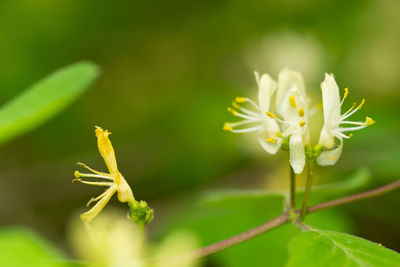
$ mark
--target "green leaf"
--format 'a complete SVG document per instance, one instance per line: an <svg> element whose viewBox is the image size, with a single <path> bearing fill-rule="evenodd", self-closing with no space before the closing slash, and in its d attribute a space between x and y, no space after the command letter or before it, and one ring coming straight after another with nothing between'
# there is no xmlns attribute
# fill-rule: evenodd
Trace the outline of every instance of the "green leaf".
<svg viewBox="0 0 400 267"><path fill-rule="evenodd" d="M83 93L88 87L99 75L99 70L97 66L89 62L80 62L64 68L55 72L37 83L3 106L0 110L0 145L39 126L61 111L74 101L77 97Z"/></svg>
<svg viewBox="0 0 400 267"><path fill-rule="evenodd" d="M257 226L269 220L282 213L284 206L284 197L279 194L271 193L243 195L239 196L231 190L225 197L222 192L201 198L203 202L198 204L188 203L188 208L183 213L170 215L171 221L167 223L168 231L165 235L174 230L187 230L196 234L203 246L211 244L241 233ZM299 230L291 224L288 224L263 234L226 250L218 253L210 257L210 260L216 262L215 265L235 267L250 266L255 267L264 266L267 261L269 266L283 267L288 257L287 244L295 235L299 233ZM332 209L310 215L306 218L308 222L323 227L340 231L351 231L351 225L347 219L339 211ZM207 200L206 205L203 200Z"/></svg>
<svg viewBox="0 0 400 267"><path fill-rule="evenodd" d="M299 267L303 266L308 267L319 266L349 266L378 267L384 266L387 267L400 265L400 254L399 254L376 243L354 236L348 234L331 231L313 229L313 230L302 233L294 237L289 244L289 250L290 258L286 267Z"/></svg>
<svg viewBox="0 0 400 267"><path fill-rule="evenodd" d="M1 266L13 267L28 266L53 267L69 267L73 265L66 261L62 253L61 253L40 237L31 231L23 228L9 228L0 230L0 258Z"/></svg>

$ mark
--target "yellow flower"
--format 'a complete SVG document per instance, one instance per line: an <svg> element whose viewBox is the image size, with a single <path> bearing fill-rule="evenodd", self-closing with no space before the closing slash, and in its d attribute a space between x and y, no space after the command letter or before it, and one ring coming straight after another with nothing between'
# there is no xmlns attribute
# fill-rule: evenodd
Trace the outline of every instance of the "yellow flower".
<svg viewBox="0 0 400 267"><path fill-rule="evenodd" d="M90 199L86 206L88 206L93 202L99 201L89 210L81 215L81 220L84 221L89 222L93 220L105 206L111 198L114 193L117 192L119 202L126 202L130 203L135 201L131 188L118 169L115 154L111 142L108 137L111 133L106 130L105 131L101 128L96 126L95 132L97 137L99 151L105 162L109 171L109 173L100 172L93 169L82 163L77 164L87 169L93 173L81 173L76 170L74 174L76 178L72 181L77 181L85 184L103 186L109 187L106 191L97 197ZM105 179L101 181L85 181L80 178L90 178Z"/></svg>

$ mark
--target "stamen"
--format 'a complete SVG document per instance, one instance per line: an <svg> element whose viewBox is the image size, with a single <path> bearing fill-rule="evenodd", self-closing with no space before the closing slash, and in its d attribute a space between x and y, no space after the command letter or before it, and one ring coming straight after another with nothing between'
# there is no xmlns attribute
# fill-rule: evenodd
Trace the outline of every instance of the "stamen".
<svg viewBox="0 0 400 267"><path fill-rule="evenodd" d="M111 182L95 182L85 181L81 179L73 179L76 180L81 183L92 185L105 186L111 186L115 184Z"/></svg>
<svg viewBox="0 0 400 267"><path fill-rule="evenodd" d="M97 174L92 174L80 173L80 172L76 170L74 173L74 176L77 178L83 177L90 178L98 178L110 180L114 181L113 180L115 179L108 174L101 175Z"/></svg>
<svg viewBox="0 0 400 267"><path fill-rule="evenodd" d="M265 141L268 143L275 143L275 138L267 138Z"/></svg>
<svg viewBox="0 0 400 267"><path fill-rule="evenodd" d="M233 130L230 132L237 133L244 133L256 131L261 129L263 127L261 126L255 126L255 127L244 129Z"/></svg>
<svg viewBox="0 0 400 267"><path fill-rule="evenodd" d="M359 109L360 110L364 104L365 102L365 98L363 98L362 102L358 105L357 109Z"/></svg>
<svg viewBox="0 0 400 267"><path fill-rule="evenodd" d="M269 112L266 112L266 115L272 119L276 118L276 117L273 113Z"/></svg>
<svg viewBox="0 0 400 267"><path fill-rule="evenodd" d="M97 201L103 197L107 194L107 191L103 192L102 194L95 198L91 198L87 203L87 205L86 203L87 207L92 203Z"/></svg>
<svg viewBox="0 0 400 267"><path fill-rule="evenodd" d="M299 116L302 117L304 116L304 108L302 107L300 107L298 113Z"/></svg>
<svg viewBox="0 0 400 267"><path fill-rule="evenodd" d="M236 111L230 107L227 108L228 112L229 112L233 114L235 117L237 115L237 111Z"/></svg>
<svg viewBox="0 0 400 267"><path fill-rule="evenodd" d="M232 132L233 128L227 125L224 125L223 128L224 131L227 131Z"/></svg>
<svg viewBox="0 0 400 267"><path fill-rule="evenodd" d="M368 126L374 124L375 122L373 119L367 116L366 119L365 124L363 124Z"/></svg>
<svg viewBox="0 0 400 267"><path fill-rule="evenodd" d="M360 130L368 126L366 125L361 125L363 126L353 127L343 128L339 128L337 129L341 132L345 132L354 131Z"/></svg>
<svg viewBox="0 0 400 267"><path fill-rule="evenodd" d="M344 94L343 99L346 99L349 93L349 89L347 87L343 90L345 91Z"/></svg>
<svg viewBox="0 0 400 267"><path fill-rule="evenodd" d="M294 108L298 105L297 104L294 97L293 96L289 96L289 100L292 107Z"/></svg>
<svg viewBox="0 0 400 267"><path fill-rule="evenodd" d="M235 102L242 103L243 103L247 101L247 98L243 97L236 97L235 100Z"/></svg>
<svg viewBox="0 0 400 267"><path fill-rule="evenodd" d="M232 105L233 107L239 110L241 110L241 106L234 101L233 100Z"/></svg>
<svg viewBox="0 0 400 267"><path fill-rule="evenodd" d="M104 176L108 176L110 174L106 173L97 171L92 168L91 168L87 165L83 163L79 162L77 162L77 165L81 167L85 168L94 173L100 175Z"/></svg>
<svg viewBox="0 0 400 267"><path fill-rule="evenodd" d="M303 120L302 119L299 123L300 127L302 127L306 125L306 122Z"/></svg>

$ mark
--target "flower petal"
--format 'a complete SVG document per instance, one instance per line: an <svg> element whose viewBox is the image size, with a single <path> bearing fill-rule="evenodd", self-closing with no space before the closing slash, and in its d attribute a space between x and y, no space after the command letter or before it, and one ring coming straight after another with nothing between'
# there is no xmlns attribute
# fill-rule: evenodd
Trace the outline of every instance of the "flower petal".
<svg viewBox="0 0 400 267"><path fill-rule="evenodd" d="M108 202L116 191L117 190L116 186L113 186L106 190L106 194L88 211L80 215L81 220L86 222L90 222L98 215Z"/></svg>
<svg viewBox="0 0 400 267"><path fill-rule="evenodd" d="M273 143L266 142L267 137L268 138L273 138L265 131L260 131L260 132L257 137L258 141L264 150L268 153L273 155L276 154L280 147L282 142L282 139L275 139L277 140Z"/></svg>
<svg viewBox="0 0 400 267"><path fill-rule="evenodd" d="M302 137L301 131L297 131L291 135L289 144L290 152L290 163L295 173L298 174L302 173L303 170L305 165L305 152Z"/></svg>
<svg viewBox="0 0 400 267"><path fill-rule="evenodd" d="M304 96L305 98L306 94L303 79L301 74L298 72L293 71L289 69L285 68L279 74L278 83L278 87L276 99L276 108L278 112L281 116L283 116L283 112L284 106L283 108L282 104L287 96L288 92L292 89L295 88L300 91L300 95Z"/></svg>
<svg viewBox="0 0 400 267"><path fill-rule="evenodd" d="M101 128L97 126L96 125L96 130L95 131L98 141L98 146L100 153L102 156L109 170L110 174L114 175L119 173L117 166L115 154L113 147L110 140L109 141L108 135L112 133L105 131Z"/></svg>
<svg viewBox="0 0 400 267"><path fill-rule="evenodd" d="M341 105L340 100L339 89L337 84L333 76L326 73L325 76L325 80L321 83L322 97L323 104L324 120L324 124L328 126L333 124L334 125L339 122L341 109L340 108Z"/></svg>
<svg viewBox="0 0 400 267"><path fill-rule="evenodd" d="M323 151L319 157L317 159L317 163L322 166L329 166L333 165L337 162L341 155L343 146L343 140L344 139L340 138L340 142L337 148L331 150Z"/></svg>
<svg viewBox="0 0 400 267"><path fill-rule="evenodd" d="M260 109L261 115L264 116L266 115L266 112L270 111L270 107L271 101L272 96L277 87L277 83L267 74L263 74L260 79L258 73L256 73L256 78L258 85L259 89L258 96L258 102Z"/></svg>

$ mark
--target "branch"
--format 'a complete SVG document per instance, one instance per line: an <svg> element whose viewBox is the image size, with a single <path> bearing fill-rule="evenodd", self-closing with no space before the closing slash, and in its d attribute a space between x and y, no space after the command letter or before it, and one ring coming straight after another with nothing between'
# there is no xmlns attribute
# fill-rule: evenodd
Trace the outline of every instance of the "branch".
<svg viewBox="0 0 400 267"><path fill-rule="evenodd" d="M184 254L180 256L169 259L163 262L168 262L169 263L185 261L207 256L233 246L262 234L266 232L274 229L291 221L291 217L289 213L286 212L270 220L265 223L247 231L237 235L202 248L195 251ZM400 187L400 180L397 181L379 188L333 200L311 206L307 208L307 214L321 210L345 204L356 201L373 197L392 191ZM296 214L301 214L301 210L296 210Z"/></svg>
<svg viewBox="0 0 400 267"><path fill-rule="evenodd" d="M394 190L400 187L400 180L394 182L378 188L364 192L352 195L337 199L318 204L311 206L307 209L307 213L310 213L315 212L320 210L337 206L345 204L359 200L374 197Z"/></svg>

